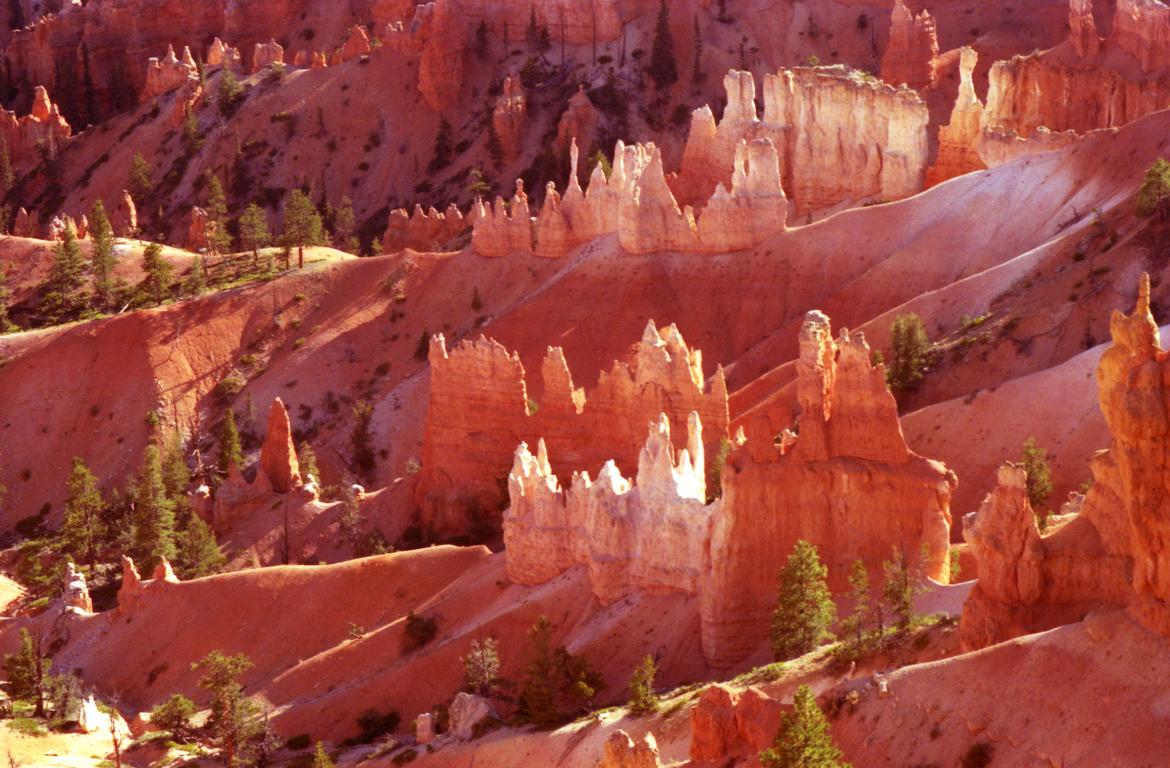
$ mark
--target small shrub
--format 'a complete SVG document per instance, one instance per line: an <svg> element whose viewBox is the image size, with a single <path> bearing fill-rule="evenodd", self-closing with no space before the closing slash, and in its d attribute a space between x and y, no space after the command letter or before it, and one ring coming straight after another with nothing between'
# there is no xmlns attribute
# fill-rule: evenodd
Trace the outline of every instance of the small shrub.
<svg viewBox="0 0 1170 768"><path fill-rule="evenodd" d="M987 742L978 742L970 746L967 752L961 759L961 764L962 768L985 768L992 763L993 750L992 746Z"/></svg>
<svg viewBox="0 0 1170 768"><path fill-rule="evenodd" d="M405 765L414 762L418 755L417 751L413 749L409 749L396 755L391 761L395 766Z"/></svg>
<svg viewBox="0 0 1170 768"><path fill-rule="evenodd" d="M312 743L309 733L300 733L289 738L285 743L286 748L292 751L299 751L304 750L310 747Z"/></svg>
<svg viewBox="0 0 1170 768"><path fill-rule="evenodd" d="M361 731L361 741L367 743L396 730L400 722L400 715L393 711L381 713L373 709L367 709L357 716L357 723Z"/></svg>
<svg viewBox="0 0 1170 768"><path fill-rule="evenodd" d="M403 652L407 653L422 648L434 640L438 633L438 624L434 618L426 617L411 612L407 615L403 640Z"/></svg>
<svg viewBox="0 0 1170 768"><path fill-rule="evenodd" d="M237 371L233 371L216 385L215 392L217 399L223 404L228 404L241 392L246 385L246 379Z"/></svg>

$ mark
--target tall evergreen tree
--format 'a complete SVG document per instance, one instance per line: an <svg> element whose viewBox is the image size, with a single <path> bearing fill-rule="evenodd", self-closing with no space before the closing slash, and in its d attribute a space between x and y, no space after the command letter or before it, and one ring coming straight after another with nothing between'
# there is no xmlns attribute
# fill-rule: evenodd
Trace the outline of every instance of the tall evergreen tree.
<svg viewBox="0 0 1170 768"><path fill-rule="evenodd" d="M151 167L140 152L136 152L133 158L127 181L127 189L135 201L141 204L153 188L153 182L151 178Z"/></svg>
<svg viewBox="0 0 1170 768"><path fill-rule="evenodd" d="M264 210L253 201L247 208L241 216L239 222L240 237L244 247L252 251L254 264L259 264L259 249L268 246L271 241L271 235L268 228L267 217Z"/></svg>
<svg viewBox="0 0 1170 768"><path fill-rule="evenodd" d="M0 200L6 197L8 193L12 188L15 179L15 175L12 167L10 154L6 139L0 136Z"/></svg>
<svg viewBox="0 0 1170 768"><path fill-rule="evenodd" d="M322 742L317 742L316 748L311 766L311 768L335 768L335 764L331 759L325 750Z"/></svg>
<svg viewBox="0 0 1170 768"><path fill-rule="evenodd" d="M198 514L190 514L182 538L179 556L180 576L184 579L199 578L217 573L223 569L226 560L209 525Z"/></svg>
<svg viewBox="0 0 1170 768"><path fill-rule="evenodd" d="M677 65L675 59L674 42L670 27L670 12L667 0L660 0L660 6L652 44L649 71L652 78L659 89L663 89L677 82L678 78Z"/></svg>
<svg viewBox="0 0 1170 768"><path fill-rule="evenodd" d="M476 29L475 48L477 55L480 59L486 59L489 49L489 39L488 35L489 31L485 20L482 20Z"/></svg>
<svg viewBox="0 0 1170 768"><path fill-rule="evenodd" d="M176 430L168 437L162 457L162 473L166 494L173 501L176 524L180 529L185 526L191 510L187 491L191 481L191 473L187 463L181 434Z"/></svg>
<svg viewBox="0 0 1170 768"><path fill-rule="evenodd" d="M214 734L222 749L227 768L235 768L242 754L246 752L249 740L257 734L257 706L244 695L242 686L238 680L239 675L254 665L243 653L228 657L217 649L197 663L192 665L193 670L204 672L197 684L211 693L211 712L206 724Z"/></svg>
<svg viewBox="0 0 1170 768"><path fill-rule="evenodd" d="M773 747L760 753L760 762L766 768L850 768L839 749L833 744L827 719L816 703L813 693L807 685L802 685L796 692L792 709L784 713Z"/></svg>
<svg viewBox="0 0 1170 768"><path fill-rule="evenodd" d="M195 297L199 296L205 293L207 289L207 283L206 270L203 257L197 253L193 260L191 270L183 285L183 293L188 296Z"/></svg>
<svg viewBox="0 0 1170 768"><path fill-rule="evenodd" d="M917 387L923 379L929 364L930 341L921 319L914 313L897 316L891 327L891 349L886 373L888 386L896 393Z"/></svg>
<svg viewBox="0 0 1170 768"><path fill-rule="evenodd" d="M54 246L53 259L48 278L45 284L45 291L39 307L40 311L50 323L65 322L76 318L87 301L84 290L86 266L73 227L66 224L61 240Z"/></svg>
<svg viewBox="0 0 1170 768"><path fill-rule="evenodd" d="M436 135L434 150L434 156L428 168L433 172L441 170L450 164L453 151L452 127L444 115L440 121L439 129Z"/></svg>
<svg viewBox="0 0 1170 768"><path fill-rule="evenodd" d="M854 646L855 650L861 647L864 639L865 627L870 615L870 586L867 568L863 560L858 559L852 565L849 578L852 610L844 622L843 630L849 642Z"/></svg>
<svg viewBox="0 0 1170 768"><path fill-rule="evenodd" d="M100 492L97 479L81 458L75 456L68 484L68 491L60 534L68 550L92 570L96 562L97 550L104 538L105 525L103 515L105 505Z"/></svg>
<svg viewBox="0 0 1170 768"><path fill-rule="evenodd" d="M658 710L659 698L654 689L654 681L657 671L653 656L647 655L634 671L629 686L631 695L629 702L630 710L636 714L644 714Z"/></svg>
<svg viewBox="0 0 1170 768"><path fill-rule="evenodd" d="M898 620L898 627L908 628L914 620L914 597L922 591L918 583L922 573L922 561L924 553L920 553L920 557L913 566L902 550L893 546L891 559L883 563L885 578L883 585L883 596Z"/></svg>
<svg viewBox="0 0 1170 768"><path fill-rule="evenodd" d="M217 477L221 480L227 477L230 468L233 463L242 471L244 461L237 427L233 410L229 408L226 413L218 437L217 466Z"/></svg>
<svg viewBox="0 0 1170 768"><path fill-rule="evenodd" d="M88 218L88 229L92 244L91 267L95 309L102 311L110 311L114 303L114 282L113 273L116 263L114 248L114 234L102 199L98 198L91 208Z"/></svg>
<svg viewBox="0 0 1170 768"><path fill-rule="evenodd" d="M173 269L170 263L162 257L162 247L157 243L152 242L147 245L143 252L142 268L145 276L140 286L143 291L156 305L160 305L172 288L173 278Z"/></svg>
<svg viewBox="0 0 1170 768"><path fill-rule="evenodd" d="M526 719L539 727L550 727L556 725L559 719L557 703L557 691L555 679L556 667L551 638L551 624L546 616L541 615L528 634L528 643L527 660L524 672L520 702L520 712Z"/></svg>
<svg viewBox="0 0 1170 768"><path fill-rule="evenodd" d="M214 253L226 253L231 249L232 239L228 229L228 211L226 197L222 184L217 175L213 174L210 179L208 193L207 210L209 222L214 224L209 233L209 245Z"/></svg>
<svg viewBox="0 0 1170 768"><path fill-rule="evenodd" d="M324 242L324 230L321 217L315 206L307 195L299 189L294 189L287 200L284 217L284 235L283 240L286 247L298 249L298 268L304 268L304 247L319 245Z"/></svg>
<svg viewBox="0 0 1170 768"><path fill-rule="evenodd" d="M20 649L15 653L6 655L4 659L4 671L9 684L9 692L12 698L35 702L34 717L45 717L45 701L46 677L51 666L51 660L47 658L42 651L39 635L35 640L27 628L21 628L20 633Z"/></svg>
<svg viewBox="0 0 1170 768"><path fill-rule="evenodd" d="M468 656L462 658L464 669L464 688L471 693L482 696L489 696L492 686L499 680L500 662L497 641L492 637L487 637L482 643L473 639Z"/></svg>
<svg viewBox="0 0 1170 768"><path fill-rule="evenodd" d="M6 333L12 330L14 326L10 319L9 310L9 304L12 295L7 283L7 272L2 262L0 264L0 334Z"/></svg>
<svg viewBox="0 0 1170 768"><path fill-rule="evenodd" d="M334 211L332 221L333 225L334 241L339 249L356 255L360 250L360 243L355 236L356 224L352 201L349 196L343 196L340 204Z"/></svg>
<svg viewBox="0 0 1170 768"><path fill-rule="evenodd" d="M505 159L505 152L501 138L495 126L494 120L489 118L488 123L488 135L486 148L496 170L500 169Z"/></svg>
<svg viewBox="0 0 1170 768"><path fill-rule="evenodd" d="M321 483L321 476L318 467L316 455L311 445L306 441L301 443L297 452L298 456L298 463L301 475L307 480L311 477L314 482Z"/></svg>
<svg viewBox="0 0 1170 768"><path fill-rule="evenodd" d="M836 610L827 583L828 568L822 564L815 546L804 540L799 540L780 574L777 607L773 616L771 631L771 644L777 660L786 660L800 656L813 650L824 640L832 636L830 629L836 617Z"/></svg>
<svg viewBox="0 0 1170 768"><path fill-rule="evenodd" d="M159 448L151 442L144 452L143 466L139 476L135 497L134 539L136 554L140 557L145 572L149 574L163 557L172 562L176 559L174 508L172 500L167 496Z"/></svg>

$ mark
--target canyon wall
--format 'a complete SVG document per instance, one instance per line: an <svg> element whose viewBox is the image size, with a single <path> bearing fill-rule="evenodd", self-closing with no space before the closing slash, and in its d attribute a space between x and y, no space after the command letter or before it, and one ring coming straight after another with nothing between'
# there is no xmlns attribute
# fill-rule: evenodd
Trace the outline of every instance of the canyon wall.
<svg viewBox="0 0 1170 768"><path fill-rule="evenodd" d="M1012 466L1000 470L998 486L977 512L965 518L965 533L978 564L979 579L964 608L960 634L966 648L974 648L1079 619L1092 606L1126 606L1143 624L1164 635L1170 635L1170 526L1163 511L1170 505L1170 494L1165 483L1170 427L1170 358L1160 347L1159 333L1150 310L1149 276L1143 276L1135 311L1128 316L1116 311L1111 320L1112 345L1103 355L1096 371L1100 406L1111 435L1109 450L1098 453L1089 464L1094 481L1078 513L1061 520L1041 537L1025 494L1023 470Z"/></svg>
<svg viewBox="0 0 1170 768"><path fill-rule="evenodd" d="M811 311L802 327L798 387L801 409L799 433L785 429L777 439L766 419L753 423L721 467L722 497L707 505L705 458L712 441L702 439L700 415L689 415L686 447L676 454L671 440L672 421L664 413L652 427L638 460L636 483L626 479L612 461L604 464L595 482L586 472L573 472L569 487L562 487L551 465L559 457L540 440L535 457L524 443L518 447L508 481L510 505L503 518L508 573L517 583L540 584L577 565L587 569L593 594L606 605L637 591L677 591L699 597L703 652L709 664L726 669L756 652L766 643L774 607L777 573L799 539L817 545L835 591L845 591L852 563L860 558L875 575L896 549L912 560L925 551L925 575L944 582L948 576L949 502L957 480L944 466L911 453L902 436L894 400L885 383L883 367L873 366L863 337L845 332L834 342L826 316ZM576 438L578 450L589 441Z"/></svg>
<svg viewBox="0 0 1170 768"><path fill-rule="evenodd" d="M424 526L433 537L462 536L475 526L498 527L507 501L507 478L519 442L535 445L543 438L552 471L564 478L582 467L596 469L612 459L618 472L636 471L647 423L666 413L673 434L686 434L691 412L697 412L704 427L704 450L715 454L728 434L727 392L722 369L717 369L709 386L705 382L700 351L690 350L674 325L658 330L651 321L628 359L601 373L597 385L587 394L575 386L561 348L550 348L542 364L543 394L540 403L530 401L521 360L496 342L485 339L464 342L449 351L441 334L430 342L431 388L416 497Z"/></svg>

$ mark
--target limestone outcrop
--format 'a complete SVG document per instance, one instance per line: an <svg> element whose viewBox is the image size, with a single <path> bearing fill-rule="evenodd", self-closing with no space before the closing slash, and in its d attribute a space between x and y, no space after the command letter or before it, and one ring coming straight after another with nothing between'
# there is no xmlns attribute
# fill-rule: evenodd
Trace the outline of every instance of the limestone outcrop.
<svg viewBox="0 0 1170 768"><path fill-rule="evenodd" d="M141 599L144 591L142 581L134 561L123 554L121 561L122 569L122 582L117 597L117 606L120 613L130 612L137 606Z"/></svg>
<svg viewBox="0 0 1170 768"><path fill-rule="evenodd" d="M84 574L79 571L73 563L68 562L63 580L64 585L62 595L64 603L66 609L73 609L86 613L93 613L92 601Z"/></svg>
<svg viewBox="0 0 1170 768"><path fill-rule="evenodd" d="M451 241L466 232L473 223L475 208L472 207L472 217L465 217L456 205L452 204L443 212L438 212L433 207L425 211L417 204L411 214L404 209L396 209L390 213L388 224L382 239L382 252L387 253L395 253L408 248L427 252L440 250Z"/></svg>
<svg viewBox="0 0 1170 768"><path fill-rule="evenodd" d="M227 477L216 491L211 516L214 529L219 533L230 531L235 524L273 501L276 496L295 493L296 499L288 503L303 503L317 499L317 487L303 483L291 432L291 425L284 403L277 397L270 406L265 437L261 447L259 464L254 479L249 483L239 467L233 463L229 468Z"/></svg>
<svg viewBox="0 0 1170 768"><path fill-rule="evenodd" d="M795 429L769 423L765 416L748 425L745 444L732 452L723 470L723 498L713 520L709 551L710 565L701 590L702 641L707 661L718 667L733 664L757 649L767 638L774 601L776 570L801 538L817 546L829 572L830 587L843 591L851 563L860 558L875 575L894 548L910 556L925 551L926 576L946 582L950 524L950 499L958 481L943 464L920 457L908 449L901 430L895 401L886 386L884 366L872 364L864 337L844 330L833 340L828 318L815 310L807 315L800 334Z"/></svg>
<svg viewBox="0 0 1170 768"><path fill-rule="evenodd" d="M1111 320L1112 345L1103 355L1097 369L1099 403L1111 436L1109 449L1098 453L1090 463L1094 483L1080 504L1079 514L1069 514L1040 537L1022 490L1022 471L1010 467L1000 471L999 486L965 523L980 576L963 609L961 640L971 649L1079 619L1089 610L1104 606L1127 606L1133 615L1155 631L1170 637L1170 549L1165 545L1170 529L1162 512L1170 501L1163 479L1167 470L1166 448L1170 440L1170 356L1160 348L1159 333L1150 310L1149 277L1143 276L1135 311L1128 316L1116 311Z"/></svg>
<svg viewBox="0 0 1170 768"><path fill-rule="evenodd" d="M267 429L260 455L260 471L268 477L275 493L282 494L287 493L301 484L297 455L292 436L291 426L286 408L280 398L276 398L270 408L267 421Z"/></svg>
<svg viewBox="0 0 1170 768"><path fill-rule="evenodd" d="M240 70L242 58L239 49L227 45L217 36L208 49L206 63L209 68L218 67L234 70Z"/></svg>
<svg viewBox="0 0 1170 768"><path fill-rule="evenodd" d="M893 8L889 38L881 63L880 76L883 81L895 86L903 84L920 91L933 87L936 83L935 60L939 52L936 22L932 15L925 9L916 16L908 9L903 0L896 0Z"/></svg>
<svg viewBox="0 0 1170 768"><path fill-rule="evenodd" d="M43 146L50 157L56 157L63 145L72 135L72 128L61 114L58 106L51 101L47 90L39 85L34 93L30 114L18 118L14 112L0 108L0 133L8 149L10 160L14 166L31 159L39 160L38 146Z"/></svg>
<svg viewBox="0 0 1170 768"><path fill-rule="evenodd" d="M588 394L575 386L562 350L550 347L541 367L545 391L539 405L529 401L523 364L500 344L489 340L465 341L448 352L442 335L434 337L430 346L431 388L416 497L425 527L439 537L464 534L471 524L499 525L507 491L504 484L520 441L535 446L543 438L552 472L567 479L576 469L597 468L613 459L617 471L631 474L638 468L647 423L666 413L672 434L686 435L691 413L696 411L702 424L704 450L713 456L728 433L727 391L722 369L717 369L709 385L705 383L701 352L689 349L675 325L659 329L651 322L629 357L601 374L596 385Z"/></svg>
<svg viewBox="0 0 1170 768"><path fill-rule="evenodd" d="M948 179L984 168L986 165L979 150L981 137L984 106L976 94L973 82L973 73L978 61L978 55L974 48L964 46L960 53L960 83L957 97L948 123L939 128L939 148L936 160L927 173L926 186L932 186Z"/></svg>
<svg viewBox="0 0 1170 768"><path fill-rule="evenodd" d="M198 70L189 48L184 48L182 60L177 57L173 46L169 46L166 54L161 60L154 56L148 61L144 87L141 97L142 102L154 100L160 96L178 89L193 80L198 84Z"/></svg>
<svg viewBox="0 0 1170 768"><path fill-rule="evenodd" d="M662 765L656 740L652 733L646 732L637 741L624 731L619 729L608 738L604 746L604 755L596 768L658 768Z"/></svg>
<svg viewBox="0 0 1170 768"><path fill-rule="evenodd" d="M582 84L570 100L558 123L557 138L557 150L559 155L563 157L567 155L574 144L587 150L594 145L601 117L600 113L589 98Z"/></svg>
<svg viewBox="0 0 1170 768"><path fill-rule="evenodd" d="M256 43L253 52L251 68L253 74L264 70L274 64L284 64L284 48L273 39L265 43Z"/></svg>
<svg viewBox="0 0 1170 768"><path fill-rule="evenodd" d="M345 44L338 53L337 63L345 63L362 57L371 53L372 49L370 38L364 27L356 24L351 30Z"/></svg>
<svg viewBox="0 0 1170 768"><path fill-rule="evenodd" d="M132 237L138 233L138 218L135 203L128 191L123 190L114 209L109 216L112 229L115 235L119 237Z"/></svg>
<svg viewBox="0 0 1170 768"><path fill-rule="evenodd" d="M717 684L707 687L699 697L697 705L691 711L691 728L690 759L697 764L722 763L731 758L745 758L753 756L772 745L782 714L782 707L779 701L770 698L754 687L738 692Z"/></svg>
<svg viewBox="0 0 1170 768"><path fill-rule="evenodd" d="M778 155L770 139L764 138L741 143L735 148L730 190L719 184L700 217L690 206L680 208L667 182L659 149L653 144L627 146L619 140L614 152L613 170L608 179L599 166L594 169L587 192L578 183L579 150L574 140L570 149L571 168L567 191L562 198L550 182L540 216L532 218L522 183L517 181L517 190L510 203L498 197L493 206L478 202L472 242L475 252L491 258L520 253L555 258L598 237L615 232L624 251L635 254L671 250L719 254L748 248L785 229L788 201L780 182Z"/></svg>
<svg viewBox="0 0 1170 768"><path fill-rule="evenodd" d="M463 692L458 692L449 707L449 726L448 735L452 738L459 741L467 741L474 738L476 726L490 718L495 717L490 701L486 698Z"/></svg>
<svg viewBox="0 0 1170 768"><path fill-rule="evenodd" d="M693 114L691 129L675 188L681 202L698 203L708 198L719 183L727 184L733 173L737 146L744 140L767 138L778 149L783 187L798 213L873 198L895 200L921 192L926 167L928 110L915 91L894 88L863 73L837 66L784 70L765 76L763 90L765 110L762 120L757 116L755 82L750 72L730 71L724 80L729 100L722 119L717 125L709 109L701 108Z"/></svg>
<svg viewBox="0 0 1170 768"><path fill-rule="evenodd" d="M675 453L671 438L669 418L663 413L651 428L639 457L636 484L625 479L611 460L602 465L595 483L586 472L574 472L569 488L562 489L551 469L544 441L539 442L536 456L521 442L508 481L510 505L502 517L509 579L520 584L543 584L575 565L586 565L593 593L602 605L610 605L634 591L698 593L711 511L706 505L706 478L701 423L697 412L689 416L686 447Z"/></svg>
<svg viewBox="0 0 1170 768"><path fill-rule="evenodd" d="M527 122L527 97L518 75L511 75L505 78L500 96L495 103L492 118L494 128L499 137L507 162L516 159L522 150L525 129Z"/></svg>

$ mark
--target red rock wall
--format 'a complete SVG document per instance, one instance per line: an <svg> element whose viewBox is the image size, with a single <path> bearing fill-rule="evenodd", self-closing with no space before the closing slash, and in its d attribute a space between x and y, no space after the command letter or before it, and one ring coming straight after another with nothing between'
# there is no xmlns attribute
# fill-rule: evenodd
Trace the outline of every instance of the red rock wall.
<svg viewBox="0 0 1170 768"><path fill-rule="evenodd" d="M893 10L889 40L881 62L880 76L883 81L894 86L903 84L920 91L934 86L936 82L934 63L939 51L936 24L932 15L925 9L916 17L901 0L897 0Z"/></svg>
<svg viewBox="0 0 1170 768"><path fill-rule="evenodd" d="M674 434L686 435L690 413L695 410L702 420L706 450L713 456L728 433L727 393L721 368L716 371L709 388L704 384L700 352L689 350L673 325L658 332L651 324L626 363L616 363L587 395L575 387L561 349L551 348L543 364L544 395L531 415L524 369L518 357L510 354L499 344L485 339L461 344L448 352L441 336L431 343L431 387L416 500L421 508L424 527L439 538L466 534L472 525L498 526L507 500L507 479L518 443L545 441L553 472L566 478L580 468L595 472L611 458L626 476L635 472L648 424L666 412Z"/></svg>

